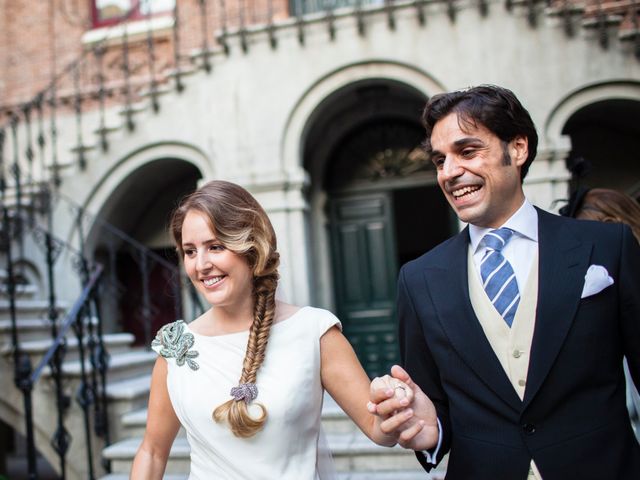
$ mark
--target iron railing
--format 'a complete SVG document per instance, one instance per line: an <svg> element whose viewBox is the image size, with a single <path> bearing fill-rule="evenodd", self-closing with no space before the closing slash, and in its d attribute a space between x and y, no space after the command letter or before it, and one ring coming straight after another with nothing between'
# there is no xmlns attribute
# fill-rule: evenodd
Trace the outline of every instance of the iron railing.
<svg viewBox="0 0 640 480"><path fill-rule="evenodd" d="M66 478L66 457L72 439L64 423L65 416L71 404L63 383L63 363L66 352L68 331L72 328L75 333L80 367L79 387L76 398L83 412L84 424L84 444L87 454L88 476L95 479L92 438L96 435L109 444L106 389L108 358L103 339L102 317L100 312L98 283L102 273L102 265L90 263L78 250L57 238L27 215L18 216L4 201L2 207L2 250L6 264L6 290L8 298L15 386L22 392L27 450L28 479L38 479L34 427L34 409L32 394L45 369L49 368L54 387L56 414L56 428L50 443L59 458L59 467L61 478ZM32 367L31 359L20 340L20 331L18 323L17 278L21 276L14 266L15 261L13 245L24 240L29 233L45 251L48 297L47 317L51 332L52 344L36 366ZM71 256L74 262L82 272L81 293L62 322L58 318L60 310L56 297L56 286L53 273L55 265L63 251Z"/></svg>

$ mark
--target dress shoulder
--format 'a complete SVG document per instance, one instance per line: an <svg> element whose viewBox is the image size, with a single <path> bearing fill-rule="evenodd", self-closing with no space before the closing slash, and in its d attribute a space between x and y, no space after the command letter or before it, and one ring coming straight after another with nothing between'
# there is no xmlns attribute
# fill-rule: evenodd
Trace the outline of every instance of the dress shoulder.
<svg viewBox="0 0 640 480"><path fill-rule="evenodd" d="M166 359L174 358L177 366L182 366L186 363L192 370L199 370L199 364L193 359L199 356L198 352L192 348L195 342L194 335L187 330L186 324L182 319L177 321L167 324L160 328L151 344L151 348L157 353Z"/></svg>
<svg viewBox="0 0 640 480"><path fill-rule="evenodd" d="M339 319L331 312L325 309L318 308L312 307L308 307L304 310L306 310L308 316L313 316L315 323L317 327L317 333L319 338L330 329L334 326L337 326L342 332L342 325Z"/></svg>

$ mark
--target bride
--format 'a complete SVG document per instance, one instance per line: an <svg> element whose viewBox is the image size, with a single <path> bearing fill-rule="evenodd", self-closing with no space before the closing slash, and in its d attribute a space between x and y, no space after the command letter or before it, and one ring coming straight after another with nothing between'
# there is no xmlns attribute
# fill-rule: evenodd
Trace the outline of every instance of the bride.
<svg viewBox="0 0 640 480"><path fill-rule="evenodd" d="M380 445L393 446L398 440L395 434L385 434L380 427L382 420L367 410L370 383L351 346L342 333L340 321L327 310L309 307L298 307L275 300L279 260L274 230L265 212L255 199L240 186L225 181L211 181L185 198L172 216L171 232L187 276L212 308L190 323L179 320L161 328L151 346L159 354L153 370L145 436L133 462L131 479L162 479L171 447L181 425L185 428L191 451L190 480L237 479L324 480L334 475L330 467L330 456L323 451L320 419L324 389L328 392L366 435ZM406 384L387 376L377 380L378 386L410 401L413 394Z"/></svg>

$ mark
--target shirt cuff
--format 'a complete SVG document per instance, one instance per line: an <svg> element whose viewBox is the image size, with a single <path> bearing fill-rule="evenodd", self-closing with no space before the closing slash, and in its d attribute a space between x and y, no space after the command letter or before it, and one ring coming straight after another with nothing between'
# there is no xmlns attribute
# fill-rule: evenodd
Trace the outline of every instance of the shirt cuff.
<svg viewBox="0 0 640 480"><path fill-rule="evenodd" d="M439 435L437 444L435 448L431 450L425 450L419 451L424 457L427 463L432 464L430 465L436 466L437 462L437 456L439 451L441 447L442 439L442 429L441 424L439 418L437 418L438 429Z"/></svg>

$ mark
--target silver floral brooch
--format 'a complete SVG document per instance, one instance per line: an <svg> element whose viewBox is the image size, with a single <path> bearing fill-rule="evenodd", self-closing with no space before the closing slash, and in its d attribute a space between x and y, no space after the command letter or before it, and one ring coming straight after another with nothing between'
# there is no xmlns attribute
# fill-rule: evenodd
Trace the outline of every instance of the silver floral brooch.
<svg viewBox="0 0 640 480"><path fill-rule="evenodd" d="M192 359L199 357L199 352L193 350L189 350L194 344L195 340L193 334L185 331L186 323L182 320L178 320L174 322L166 325L159 330L155 338L152 342L152 347L161 346L159 354L165 358L175 358L177 366L182 366L186 363L194 371L199 369L199 364Z"/></svg>

